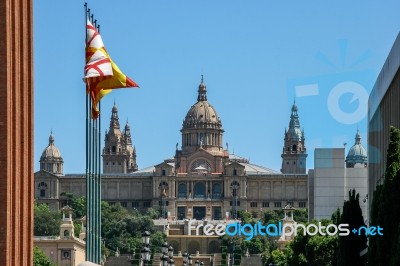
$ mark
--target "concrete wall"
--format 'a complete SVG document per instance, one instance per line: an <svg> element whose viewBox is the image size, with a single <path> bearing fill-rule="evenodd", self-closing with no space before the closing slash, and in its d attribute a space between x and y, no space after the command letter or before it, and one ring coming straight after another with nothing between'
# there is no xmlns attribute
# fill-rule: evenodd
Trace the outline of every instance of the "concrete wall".
<svg viewBox="0 0 400 266"><path fill-rule="evenodd" d="M344 196L345 186L344 182L345 172L345 152L344 148L337 148L333 149L324 148L315 149L314 160L314 171L315 175L314 180L314 219L330 218L332 214L338 207L342 207L344 202Z"/></svg>
<svg viewBox="0 0 400 266"><path fill-rule="evenodd" d="M345 200L349 200L349 190L354 189L359 193L359 200L364 220L368 218L367 198L366 200L368 179L367 177L368 169L361 165L356 165L355 168L345 168L345 148L320 148L315 149L314 162L315 169L309 173L310 219L314 218L318 220L325 218L330 219L332 214L338 208L342 209ZM312 183L314 187L312 189Z"/></svg>

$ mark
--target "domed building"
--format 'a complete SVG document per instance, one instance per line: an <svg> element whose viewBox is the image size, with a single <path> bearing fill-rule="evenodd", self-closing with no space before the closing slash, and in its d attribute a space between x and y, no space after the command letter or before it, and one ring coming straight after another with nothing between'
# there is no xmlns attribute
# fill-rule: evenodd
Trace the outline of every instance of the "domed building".
<svg viewBox="0 0 400 266"><path fill-rule="evenodd" d="M368 160L367 156L367 152L363 145L361 143L361 137L359 131L358 129L355 138L355 143L350 149L347 156L346 157L346 167L350 168L359 167L367 167Z"/></svg>
<svg viewBox="0 0 400 266"><path fill-rule="evenodd" d="M207 99L207 88L202 77L198 87L196 100L184 117L181 129L181 146L177 145L171 157L153 166L137 170L135 149L132 142L130 126L126 125L123 132L120 128L117 105L112 108L109 128L105 135L103 152L102 199L112 204L120 203L123 207L145 211L151 207L159 209L162 217L167 217L171 220L178 220L182 222L186 219L217 221L227 219L235 219L239 210L251 211L255 217L267 210L280 210L288 204L297 208L308 208L308 177L306 173L306 150L304 132L300 127L297 104L293 104L288 130L285 131L282 156L282 171L276 171L263 166L252 164L249 160L229 152L228 147L223 147L223 138L224 132L221 119L215 107ZM35 195L38 202L54 201L54 206L61 208L66 204L65 193L72 193L76 196L85 196L85 173L60 175L41 170L35 174L35 183L47 182L49 191L43 196L39 191ZM168 240L175 250L182 250L185 246L191 254L197 251L206 254L218 252L220 242L217 237L188 238L182 237L188 230L174 228L176 235L170 235ZM57 185L49 185L49 180L54 181Z"/></svg>
<svg viewBox="0 0 400 266"><path fill-rule="evenodd" d="M63 159L60 150L56 147L53 132L51 132L49 138L49 142L48 146L44 149L40 158L40 170L34 174L35 180L35 198L40 200L37 202L48 204L51 208L55 209L59 209L59 194L60 180L63 176Z"/></svg>
<svg viewBox="0 0 400 266"><path fill-rule="evenodd" d="M44 170L50 173L61 175L63 174L63 160L61 156L61 154L59 150L54 143L54 137L52 132L51 131L49 138L49 142L48 146L44 149L40 158L40 170Z"/></svg>

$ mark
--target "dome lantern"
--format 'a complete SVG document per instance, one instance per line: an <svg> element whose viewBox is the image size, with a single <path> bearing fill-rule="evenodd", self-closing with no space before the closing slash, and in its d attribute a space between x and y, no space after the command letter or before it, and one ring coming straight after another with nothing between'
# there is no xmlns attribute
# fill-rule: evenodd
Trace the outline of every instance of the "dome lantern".
<svg viewBox="0 0 400 266"><path fill-rule="evenodd" d="M187 113L182 126L182 147L184 151L192 152L200 147L206 150L222 151L222 134L223 132L221 120L218 115L215 109L207 100L206 92L207 92L203 76L201 78L201 82L198 88L198 93L197 102L193 105L191 107Z"/></svg>

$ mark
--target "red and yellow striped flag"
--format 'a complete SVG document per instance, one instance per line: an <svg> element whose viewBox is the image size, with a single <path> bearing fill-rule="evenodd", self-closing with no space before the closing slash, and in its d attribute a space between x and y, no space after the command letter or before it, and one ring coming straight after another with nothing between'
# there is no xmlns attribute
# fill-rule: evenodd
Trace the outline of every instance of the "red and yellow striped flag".
<svg viewBox="0 0 400 266"><path fill-rule="evenodd" d="M87 24L87 35L86 54L85 77L87 91L90 95L92 102L92 118L95 119L99 117L99 111L97 107L98 102L107 94L111 92L112 89L134 87L139 87L135 82L124 74L112 60L105 48L100 35L94 26L93 26L88 19Z"/></svg>

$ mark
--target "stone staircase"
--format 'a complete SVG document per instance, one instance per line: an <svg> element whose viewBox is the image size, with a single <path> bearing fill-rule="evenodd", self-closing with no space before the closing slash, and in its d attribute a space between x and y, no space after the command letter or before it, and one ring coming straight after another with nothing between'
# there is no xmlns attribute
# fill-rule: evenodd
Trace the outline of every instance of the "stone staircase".
<svg viewBox="0 0 400 266"><path fill-rule="evenodd" d="M222 256L222 254L220 253L214 253L213 260L213 264L211 265L216 266L221 266Z"/></svg>
<svg viewBox="0 0 400 266"><path fill-rule="evenodd" d="M161 261L160 258L162 255L162 253L154 253L152 261L152 266L159 266L161 265Z"/></svg>
<svg viewBox="0 0 400 266"><path fill-rule="evenodd" d="M252 255L249 257L242 256L241 263L240 265L243 266L262 266L262 257L258 255Z"/></svg>
<svg viewBox="0 0 400 266"><path fill-rule="evenodd" d="M184 235L184 229L183 225L177 224L171 224L169 228L169 235Z"/></svg>

